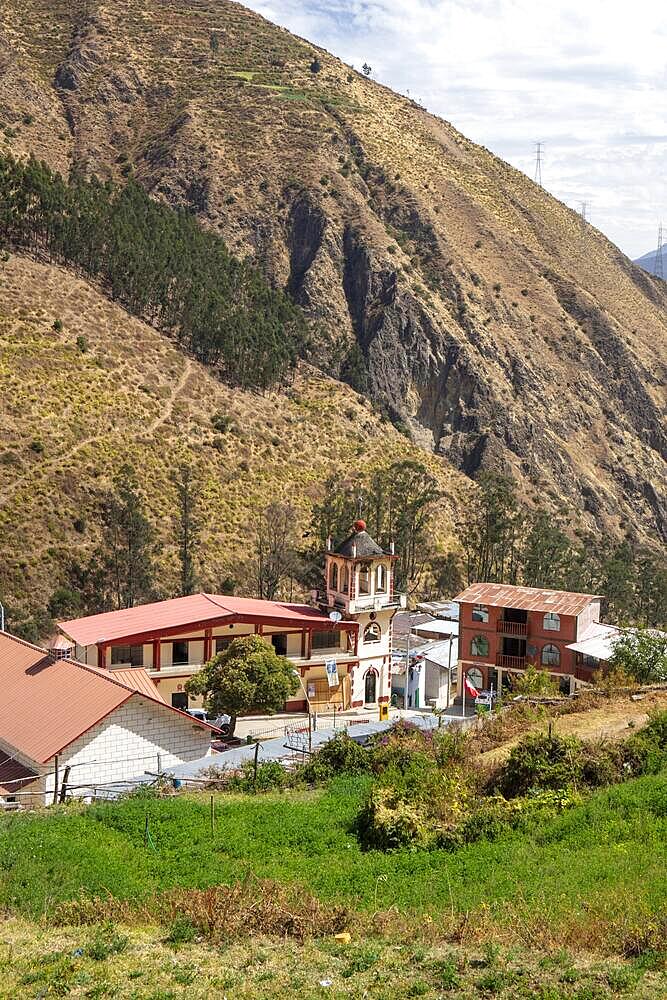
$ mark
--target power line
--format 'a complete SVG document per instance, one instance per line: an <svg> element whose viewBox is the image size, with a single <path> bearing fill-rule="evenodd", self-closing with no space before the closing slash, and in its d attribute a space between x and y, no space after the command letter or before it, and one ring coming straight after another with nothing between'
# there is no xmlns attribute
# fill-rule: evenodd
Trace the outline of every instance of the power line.
<svg viewBox="0 0 667 1000"><path fill-rule="evenodd" d="M541 171L542 163L543 149L544 143L541 141L535 143L536 156L534 181L541 187L542 185L542 169Z"/></svg>
<svg viewBox="0 0 667 1000"><path fill-rule="evenodd" d="M654 267L654 275L664 280L663 246L663 224L660 222L658 232L658 241Z"/></svg>

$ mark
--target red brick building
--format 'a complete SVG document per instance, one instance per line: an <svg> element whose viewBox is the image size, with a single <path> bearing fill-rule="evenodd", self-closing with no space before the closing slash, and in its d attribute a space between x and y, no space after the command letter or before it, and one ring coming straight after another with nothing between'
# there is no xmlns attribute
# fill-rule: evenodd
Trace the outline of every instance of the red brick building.
<svg viewBox="0 0 667 1000"><path fill-rule="evenodd" d="M595 669L577 663L577 652L567 647L593 635L600 630L600 596L517 586L484 583L471 585L454 599L460 606L459 664L460 680L465 672L474 687L498 691L511 680L511 675L521 673L529 663L546 670L560 681L563 691L573 691L580 681L589 682Z"/></svg>

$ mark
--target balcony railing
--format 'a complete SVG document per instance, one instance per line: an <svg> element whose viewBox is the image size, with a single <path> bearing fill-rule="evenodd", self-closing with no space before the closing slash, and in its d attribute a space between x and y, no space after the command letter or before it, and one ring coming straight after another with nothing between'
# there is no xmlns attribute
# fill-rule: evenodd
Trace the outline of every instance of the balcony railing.
<svg viewBox="0 0 667 1000"><path fill-rule="evenodd" d="M517 622L505 620L498 620L496 626L497 633L520 636L526 636L528 631L528 626L526 622Z"/></svg>
<svg viewBox="0 0 667 1000"><path fill-rule="evenodd" d="M496 666L514 669L524 669L526 664L526 656L514 656L502 654L496 654Z"/></svg>

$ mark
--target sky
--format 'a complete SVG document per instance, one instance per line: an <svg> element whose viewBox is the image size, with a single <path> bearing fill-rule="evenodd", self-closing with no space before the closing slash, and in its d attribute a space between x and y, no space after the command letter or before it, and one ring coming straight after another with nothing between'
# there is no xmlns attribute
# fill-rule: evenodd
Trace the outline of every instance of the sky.
<svg viewBox="0 0 667 1000"><path fill-rule="evenodd" d="M315 43L359 69L366 61L372 68L373 78L412 98L533 178L535 174L535 142L543 142L542 185L577 211L587 201L587 218L633 259L656 248L659 221L667 225L667 4L643 0L378 0L245 0L246 4L264 16Z"/></svg>

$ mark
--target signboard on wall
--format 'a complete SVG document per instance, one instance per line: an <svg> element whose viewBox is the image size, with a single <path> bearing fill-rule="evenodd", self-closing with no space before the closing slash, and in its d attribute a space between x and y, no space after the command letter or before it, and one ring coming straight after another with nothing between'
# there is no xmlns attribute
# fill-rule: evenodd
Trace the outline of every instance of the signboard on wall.
<svg viewBox="0 0 667 1000"><path fill-rule="evenodd" d="M327 679L329 687L337 687L339 684L339 680L337 666L335 659L325 660L325 667Z"/></svg>

